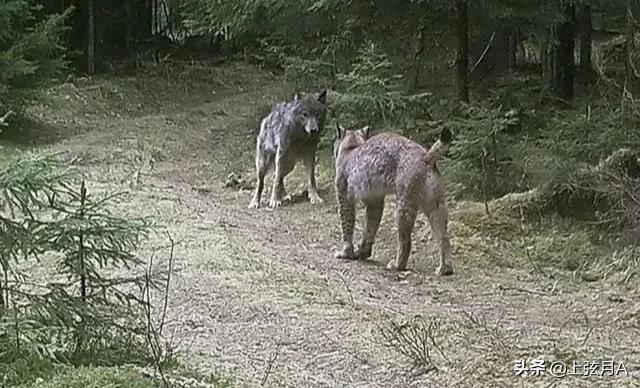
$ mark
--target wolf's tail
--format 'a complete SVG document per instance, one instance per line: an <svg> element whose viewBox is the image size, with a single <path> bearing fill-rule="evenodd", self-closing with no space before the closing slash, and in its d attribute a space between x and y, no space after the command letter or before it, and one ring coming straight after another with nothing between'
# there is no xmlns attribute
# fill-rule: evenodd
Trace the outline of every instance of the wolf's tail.
<svg viewBox="0 0 640 388"><path fill-rule="evenodd" d="M448 128L444 128L441 133L439 138L429 149L426 154L425 159L426 164L433 164L440 159L443 154L447 151L451 144L453 136L451 132Z"/></svg>

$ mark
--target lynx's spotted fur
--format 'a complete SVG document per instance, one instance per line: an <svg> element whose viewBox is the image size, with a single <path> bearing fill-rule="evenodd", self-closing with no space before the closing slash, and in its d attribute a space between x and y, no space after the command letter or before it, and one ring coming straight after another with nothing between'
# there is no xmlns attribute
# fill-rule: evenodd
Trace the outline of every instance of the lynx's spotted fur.
<svg viewBox="0 0 640 388"><path fill-rule="evenodd" d="M383 212L385 196L392 194L396 196L397 204L396 217L398 228L398 247L396 257L388 263L387 269L405 271L411 248L411 237L418 212L423 212L428 218L434 238L440 244L440 261L436 274L441 275L453 275L450 243L448 233L448 210L445 197L445 190L435 163L448 148L452 138L451 132L447 129L442 132L438 141L428 150L403 136L392 133L383 133L369 137L369 126L357 130L346 130L337 124L334 144L335 174L335 187L339 210L343 242L343 247L334 257L344 259L365 259L371 256L374 242ZM355 203L361 200L366 206L366 227L361 241L355 251L352 243L355 220Z"/></svg>

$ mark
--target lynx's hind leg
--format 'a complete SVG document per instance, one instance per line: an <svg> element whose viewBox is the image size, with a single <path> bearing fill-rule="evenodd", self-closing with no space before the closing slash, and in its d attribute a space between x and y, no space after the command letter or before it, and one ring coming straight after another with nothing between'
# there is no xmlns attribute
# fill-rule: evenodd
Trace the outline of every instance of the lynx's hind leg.
<svg viewBox="0 0 640 388"><path fill-rule="evenodd" d="M360 243L355 252L355 256L359 259L363 260L369 258L372 253L372 247L374 243L380 223L384 207L384 198L380 199L372 200L366 202L366 226Z"/></svg>
<svg viewBox="0 0 640 388"><path fill-rule="evenodd" d="M434 240L439 245L440 255L439 265L436 271L437 276L445 276L454 274L451 255L451 249L449 237L448 222L448 208L445 200L441 198L436 205L431 207L430 212L426 214L430 224Z"/></svg>
<svg viewBox="0 0 640 388"><path fill-rule="evenodd" d="M353 235L355 224L355 203L353 199L348 198L347 193L347 188L345 182L341 182L336 185L336 197L338 204L339 217L341 222L341 231L343 243L342 249L334 254L334 257L340 259L356 259L353 247Z"/></svg>
<svg viewBox="0 0 640 388"><path fill-rule="evenodd" d="M406 270L408 260L411 250L411 239L414 226L418 211L418 206L412 200L412 198L406 195L397 196L398 200L397 205L397 211L396 215L398 231L398 245L396 258L388 263L387 269L392 270L402 271Z"/></svg>

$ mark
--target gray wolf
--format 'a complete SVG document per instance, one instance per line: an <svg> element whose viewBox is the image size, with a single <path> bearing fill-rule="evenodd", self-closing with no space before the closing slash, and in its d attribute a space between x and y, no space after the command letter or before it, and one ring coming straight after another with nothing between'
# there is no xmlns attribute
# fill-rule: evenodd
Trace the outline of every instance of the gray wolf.
<svg viewBox="0 0 640 388"><path fill-rule="evenodd" d="M387 269L401 271L405 270L411 249L411 237L418 212L425 214L429 221L433 236L440 246L440 259L436 275L453 275L450 240L448 234L448 210L443 182L435 163L446 151L452 142L452 134L447 128L442 131L439 138L428 150L407 138L393 133L382 133L369 137L369 126L356 130L346 130L337 123L334 143L335 177L335 189L341 223L343 246L334 256L341 259L368 259L371 255L374 242L383 212L385 196L394 194L397 201L396 218L398 229L398 245L396 257L388 263ZM355 251L352 243L355 220L355 203L362 200L366 207L366 227L361 241Z"/></svg>
<svg viewBox="0 0 640 388"><path fill-rule="evenodd" d="M317 96L310 94L301 97L295 96L292 101L279 103L261 122L256 147L256 165L257 185L248 208L259 208L264 187L264 178L272 164L275 164L275 172L269 207L279 207L287 196L284 187L284 179L294 168L298 161L302 160L306 170L308 196L311 203L318 204L324 202L318 194L315 177L316 153L318 144L324 131L327 110L326 89Z"/></svg>

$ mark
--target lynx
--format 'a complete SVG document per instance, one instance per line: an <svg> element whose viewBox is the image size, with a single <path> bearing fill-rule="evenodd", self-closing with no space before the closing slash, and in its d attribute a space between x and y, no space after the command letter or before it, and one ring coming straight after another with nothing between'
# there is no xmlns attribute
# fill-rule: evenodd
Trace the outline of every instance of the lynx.
<svg viewBox="0 0 640 388"><path fill-rule="evenodd" d="M369 137L369 126L356 130L346 130L337 123L334 143L335 177L335 188L341 222L343 246L334 256L341 259L368 259L372 254L372 249L383 212L385 196L394 194L397 201L396 218L398 229L398 241L397 256L386 265L388 270L405 271L411 249L411 237L418 212L423 212L428 218L434 238L440 244L440 262L435 274L442 276L453 274L450 240L448 234L448 209L445 196L445 190L436 162L451 144L452 134L447 128L442 131L438 140L427 150L420 145L400 135L388 132ZM352 243L355 220L355 203L362 200L366 207L366 227L361 241L355 250Z"/></svg>

